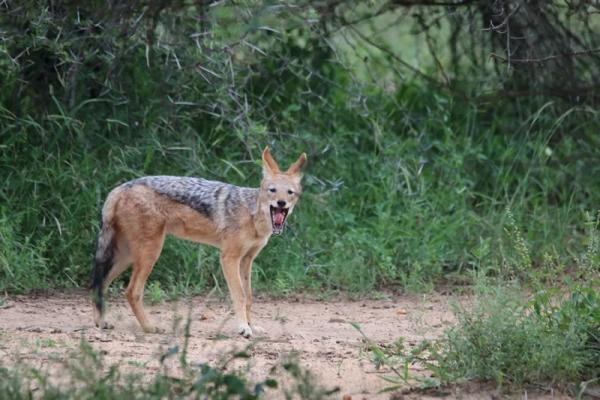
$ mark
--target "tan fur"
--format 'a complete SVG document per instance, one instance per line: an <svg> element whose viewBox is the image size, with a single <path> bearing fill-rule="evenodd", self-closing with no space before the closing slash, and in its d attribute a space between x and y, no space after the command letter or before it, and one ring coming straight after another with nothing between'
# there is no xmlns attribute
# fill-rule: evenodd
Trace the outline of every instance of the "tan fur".
<svg viewBox="0 0 600 400"><path fill-rule="evenodd" d="M286 200L290 206L290 214L301 192L300 181L300 168L306 160L306 154L302 155L285 173L281 173L267 147L263 153L264 177L259 191L257 209L253 211L243 206L236 208L228 219L211 220L188 206L172 200L148 187L140 185L125 189L118 187L109 194L104 207L103 216L114 231L114 241L115 249L114 264L104 282L102 290L106 291L111 282L132 264L132 276L126 291L126 297L138 321L146 332L156 332L161 331L151 323L143 307L143 294L145 283L161 253L166 234L171 234L177 237L214 246L222 250L220 259L238 323L238 332L245 336L252 335L250 314L252 303L251 276L252 262L266 244L272 233L271 219L269 207L279 200ZM98 327L110 327L104 321L100 311L95 311L94 318ZM279 187L278 193L271 193L268 188ZM287 192L291 189L295 192L291 195Z"/></svg>

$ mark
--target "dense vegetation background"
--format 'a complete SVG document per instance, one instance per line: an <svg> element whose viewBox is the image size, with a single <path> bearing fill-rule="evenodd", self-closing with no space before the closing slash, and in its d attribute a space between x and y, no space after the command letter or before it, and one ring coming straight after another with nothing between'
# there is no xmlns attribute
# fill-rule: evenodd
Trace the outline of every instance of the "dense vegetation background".
<svg viewBox="0 0 600 400"><path fill-rule="evenodd" d="M284 236L274 238L255 263L255 283L272 294L284 294L294 289L363 292L379 289L423 290L438 282L467 282L480 275L548 279L598 268L600 249L597 233L600 198L600 116L597 109L600 77L600 21L593 2L504 0L500 1L246 1L239 3L173 0L119 1L8 1L0 3L0 291L21 292L56 287L87 286L101 206L108 191L120 182L148 174L192 175L255 187L260 182L260 149L269 144L276 158L286 165L304 150L309 156L304 195ZM199 292L223 286L216 250L170 239L151 278L151 288L175 294Z"/></svg>

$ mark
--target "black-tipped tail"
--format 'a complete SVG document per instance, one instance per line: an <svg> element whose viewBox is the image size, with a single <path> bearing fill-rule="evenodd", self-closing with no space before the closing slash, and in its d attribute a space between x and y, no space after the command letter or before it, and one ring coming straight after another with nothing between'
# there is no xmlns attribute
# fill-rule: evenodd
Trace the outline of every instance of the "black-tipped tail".
<svg viewBox="0 0 600 400"><path fill-rule="evenodd" d="M96 309L102 314L104 310L103 290L104 282L114 263L115 246L114 231L110 225L103 220L101 230L97 242L92 275L91 291Z"/></svg>

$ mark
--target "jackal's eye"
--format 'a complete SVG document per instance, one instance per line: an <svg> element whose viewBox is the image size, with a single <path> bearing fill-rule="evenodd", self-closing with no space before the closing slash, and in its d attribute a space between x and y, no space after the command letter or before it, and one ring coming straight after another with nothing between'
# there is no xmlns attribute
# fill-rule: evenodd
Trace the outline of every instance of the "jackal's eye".
<svg viewBox="0 0 600 400"><path fill-rule="evenodd" d="M287 191L288 195L293 195L294 193L294 191L290 189Z"/></svg>
<svg viewBox="0 0 600 400"><path fill-rule="evenodd" d="M270 187L272 188L267 189L272 193L275 193L276 192L276 188Z"/></svg>

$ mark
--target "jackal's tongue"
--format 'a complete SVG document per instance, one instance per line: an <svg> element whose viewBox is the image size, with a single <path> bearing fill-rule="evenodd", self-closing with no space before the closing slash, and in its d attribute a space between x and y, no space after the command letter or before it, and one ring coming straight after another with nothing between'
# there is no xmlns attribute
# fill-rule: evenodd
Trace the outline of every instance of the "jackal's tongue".
<svg viewBox="0 0 600 400"><path fill-rule="evenodd" d="M279 225L283 223L284 221L284 215L281 209L277 208L274 211L273 217L273 221L274 223Z"/></svg>

